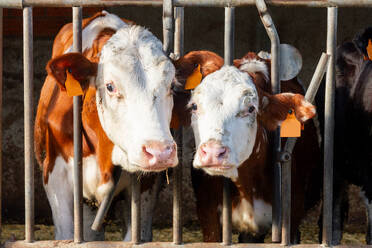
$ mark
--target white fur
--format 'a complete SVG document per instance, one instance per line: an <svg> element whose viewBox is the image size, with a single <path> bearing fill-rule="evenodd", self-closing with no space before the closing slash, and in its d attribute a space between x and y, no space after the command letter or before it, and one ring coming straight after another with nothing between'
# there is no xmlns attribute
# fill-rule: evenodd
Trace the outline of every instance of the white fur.
<svg viewBox="0 0 372 248"><path fill-rule="evenodd" d="M119 164L128 171L141 171L142 148L147 141L154 140L164 142L173 142L169 127L173 103L170 87L175 74L175 70L173 65L163 52L161 42L147 30L139 26L124 26L111 37L102 49L98 69L98 74L94 82L97 89L96 104L101 124L107 135L116 145L112 156L115 163ZM109 82L114 82L117 92L113 95L108 93L105 84ZM175 166L179 161L174 161Z"/></svg>
<svg viewBox="0 0 372 248"><path fill-rule="evenodd" d="M250 106L254 106L258 110L258 97L256 89L250 77L245 73L232 66L224 66L219 70L207 76L199 86L194 91L190 102L197 104L198 108L196 112L192 114L192 125L195 137L196 147L197 147L211 140L219 141L224 146L228 147L229 151L229 156L223 165L230 166L230 169L203 168L209 175L222 175L233 179L238 176L237 168L250 156L255 142L257 130L256 111L245 117L240 117L239 114ZM195 156L193 164L195 168L201 167L198 151Z"/></svg>
<svg viewBox="0 0 372 248"><path fill-rule="evenodd" d="M257 233L261 233L267 230L271 226L272 218L272 206L260 199L253 199L253 206L243 197L240 202L234 209L232 213L232 218L233 226L240 231L246 231L248 230Z"/></svg>
<svg viewBox="0 0 372 248"><path fill-rule="evenodd" d="M86 50L91 48L95 39L96 39L98 34L104 29L106 28L110 28L114 30L117 30L124 26L128 25L117 16L109 13L106 11L101 11L107 15L99 17L96 18L83 29L82 34L82 49L83 53ZM71 46L63 53L67 53L72 52L72 46Z"/></svg>
<svg viewBox="0 0 372 248"><path fill-rule="evenodd" d="M255 59L244 59L242 62L241 66L238 68L241 70L250 73L255 73L259 72L263 74L264 76L265 81L269 81L269 73L267 65L262 61Z"/></svg>
<svg viewBox="0 0 372 248"><path fill-rule="evenodd" d="M68 165L62 157L58 156L55 161L54 167L52 171L49 176L48 184L44 185L45 190L52 210L54 226L55 226L55 239L60 240L73 238L73 175Z"/></svg>

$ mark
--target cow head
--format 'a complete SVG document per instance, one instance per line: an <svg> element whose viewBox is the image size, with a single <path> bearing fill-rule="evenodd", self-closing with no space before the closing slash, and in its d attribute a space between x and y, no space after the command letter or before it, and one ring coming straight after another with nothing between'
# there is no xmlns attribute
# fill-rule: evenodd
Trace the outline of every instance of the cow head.
<svg viewBox="0 0 372 248"><path fill-rule="evenodd" d="M117 31L103 46L98 63L93 63L80 54L74 53L65 54L50 61L47 67L49 74L54 76L59 83L63 92L65 87L66 71L70 71L73 77L79 81L83 89L94 86L96 90L96 104L100 122L105 133L114 144L112 159L114 164L122 165L127 171L160 171L178 164L176 145L171 135L169 126L173 104L171 85L175 75L175 69L172 63L163 52L161 42L147 30L138 26L125 26Z"/></svg>
<svg viewBox="0 0 372 248"><path fill-rule="evenodd" d="M232 66L224 66L219 70L207 76L198 87L195 88L190 101L189 106L192 110L191 124L194 131L195 139L197 150L194 159L193 165L197 168L201 168L211 175L222 175L226 177L235 178L238 176L238 167L246 160L250 157L255 143L258 128L259 124L268 130L275 130L278 125L286 118L287 114L290 110L294 110L297 119L303 122L315 115L315 109L313 105L306 101L302 95L287 93L272 95L256 87L251 77L246 73Z"/></svg>

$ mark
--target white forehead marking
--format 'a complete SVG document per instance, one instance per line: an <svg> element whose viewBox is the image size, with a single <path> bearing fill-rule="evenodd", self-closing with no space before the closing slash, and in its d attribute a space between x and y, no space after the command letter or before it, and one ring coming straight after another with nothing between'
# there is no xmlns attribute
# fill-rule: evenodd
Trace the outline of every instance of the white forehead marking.
<svg viewBox="0 0 372 248"><path fill-rule="evenodd" d="M269 81L269 73L267 65L262 61L255 59L245 59L247 58L243 59L242 63L239 68L241 70L250 73L255 73L259 72L263 74L264 76L265 81Z"/></svg>
<svg viewBox="0 0 372 248"><path fill-rule="evenodd" d="M225 113L235 113L242 102L236 100L241 98L243 91L252 100L252 104L258 107L258 95L254 84L250 76L233 66L223 66L220 70L208 75L196 89L193 93L192 100L195 100L203 106L203 108L214 109L221 109L222 104Z"/></svg>
<svg viewBox="0 0 372 248"><path fill-rule="evenodd" d="M151 32L140 26L132 25L130 26L125 26L119 30L107 41L102 50L98 70L100 75L103 69L109 71L112 77L112 71L118 77L115 81L122 81L123 77L122 73L126 73L126 79L140 84L140 87L152 90L157 90L160 84L164 84L165 81L170 84L175 72L174 66L165 55L162 49L162 44ZM125 85L129 87L130 83ZM108 65L105 67L102 65Z"/></svg>
<svg viewBox="0 0 372 248"><path fill-rule="evenodd" d="M87 49L91 48L95 39L96 39L98 35L102 30L106 28L110 28L114 30L117 30L124 26L128 25L117 16L109 13L106 11L102 11L102 13L106 14L105 16L101 16L96 18L92 21L83 29L82 34L82 50L83 52ZM72 52L72 46L71 46L63 53L67 53Z"/></svg>

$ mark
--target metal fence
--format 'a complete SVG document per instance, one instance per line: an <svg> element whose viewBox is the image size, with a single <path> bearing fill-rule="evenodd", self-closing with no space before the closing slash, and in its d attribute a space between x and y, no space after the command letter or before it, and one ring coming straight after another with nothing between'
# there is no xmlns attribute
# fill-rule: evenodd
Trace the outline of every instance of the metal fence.
<svg viewBox="0 0 372 248"><path fill-rule="evenodd" d="M326 84L325 111L324 179L323 198L323 246L330 246L332 238L332 185L333 157L334 105L335 83L335 57L338 7L372 7L372 0L265 0L209 0L57 0L0 0L0 8L23 8L24 64L24 103L25 157L25 240L12 243L8 243L6 247L48 247L54 245L60 245L86 247L130 247L140 243L140 186L135 176L132 177L132 242L91 242L83 243L82 206L82 169L81 114L81 96L75 96L73 109L74 125L74 242L56 241L42 241L34 242L34 185L33 116L33 46L32 7L72 7L73 15L73 50L81 53L82 45L82 7L101 7L118 5L153 6L163 6L163 18L164 50L169 56L172 51L177 56L181 56L183 52L183 7L198 7L205 6L225 8L225 19L224 54L225 64L232 65L234 50L234 13L235 7L251 5L256 5L263 24L271 41L272 64L271 71L271 81L275 93L280 93L279 72L279 37L266 5L287 6L327 7L328 11L327 40L327 54L322 55L306 96L309 101L313 100L322 77L327 69ZM277 130L276 135L275 150L280 153L275 166L276 179L274 185L275 190L273 208L272 242L290 246L291 169L290 171L291 153L296 142L296 138L290 138L282 151L280 147L280 138ZM174 187L173 192L173 243L151 243L141 244L141 247L171 247L182 244L181 202L182 188L182 171L180 165L173 172ZM202 243L203 247L218 247L232 244L231 201L227 180L225 180L223 192L223 244ZM99 227L111 201L112 194L104 200L106 208L101 206L95 224ZM0 112L1 110L2 66L2 39L0 39ZM182 139L182 131L178 131L177 136L179 146ZM1 10L0 31L2 36L2 12ZM260 246L281 246L278 244L264 244ZM183 246L200 246L200 244L186 244ZM248 245L234 244L235 247L245 247ZM0 152L0 179L1 177L1 150ZM0 123L0 141L1 139L1 121ZM0 195L0 212L1 210L1 193Z"/></svg>

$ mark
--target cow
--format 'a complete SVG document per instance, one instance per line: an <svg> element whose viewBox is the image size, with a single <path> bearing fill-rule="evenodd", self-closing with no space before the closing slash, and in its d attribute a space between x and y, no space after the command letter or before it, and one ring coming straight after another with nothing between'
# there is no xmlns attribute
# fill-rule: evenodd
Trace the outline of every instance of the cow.
<svg viewBox="0 0 372 248"><path fill-rule="evenodd" d="M371 148L372 144L372 73L372 27L369 27L354 37L353 41L347 41L337 47L336 54L336 80L335 103L334 155L334 164L333 227L332 244L336 245L340 244L342 237L343 225L348 209L348 204L347 189L349 184L353 184L361 187L361 196L365 204L367 211L367 221L366 244L372 244L372 184L370 180L372 173L372 152ZM324 123L324 113L320 111L324 110L324 88L322 88L322 93L318 93L317 102L322 130Z"/></svg>
<svg viewBox="0 0 372 248"><path fill-rule="evenodd" d="M261 58L254 53L249 53L241 59L235 60L234 66L223 66L223 59L214 53L205 51L196 51L188 53L176 63L176 77L181 84L185 84L192 71L200 65L202 81L189 96L189 109L185 112L189 119L184 121L185 126L191 122L194 133L196 146L193 164L192 180L197 202L197 212L205 242L221 242L221 220L223 177L229 178L232 197L232 216L233 228L240 233L239 242L262 242L270 228L272 220L273 180L272 132L286 117L289 110L293 110L298 120L304 122L315 115L315 107L303 98L304 91L296 78L280 82L284 93L272 95L270 79L270 60ZM317 132L313 122L305 122L305 129L294 150L292 169L292 209L291 238L293 243L298 242L299 238L298 227L307 210L314 206L320 200L321 176L321 156ZM178 101L185 98L175 98L175 112L177 112ZM187 90L177 94L187 95Z"/></svg>
<svg viewBox="0 0 372 248"><path fill-rule="evenodd" d="M43 183L52 211L56 239L73 239L73 97L69 96L80 90L82 95L82 134L84 221L84 240L103 240L103 232L95 232L90 228L96 211L91 205L100 203L114 185L113 175L114 169L125 170L115 193L125 190L130 196L129 174L138 172L144 182L141 189L143 199L142 210L147 204L148 210L142 212L142 238L146 241L151 240L151 226L154 194L159 190L153 190L154 182L151 172L161 172L178 164L177 148L170 132L170 124L173 104L172 87L174 83L175 69L171 61L162 50L162 43L148 30L107 12L102 11L91 17L83 20L82 43L82 54L72 52L72 23L66 24L59 32L54 40L52 56L46 67L48 73L42 88L37 110L34 133L36 158L43 172ZM125 236L125 240L130 240L130 225Z"/></svg>

